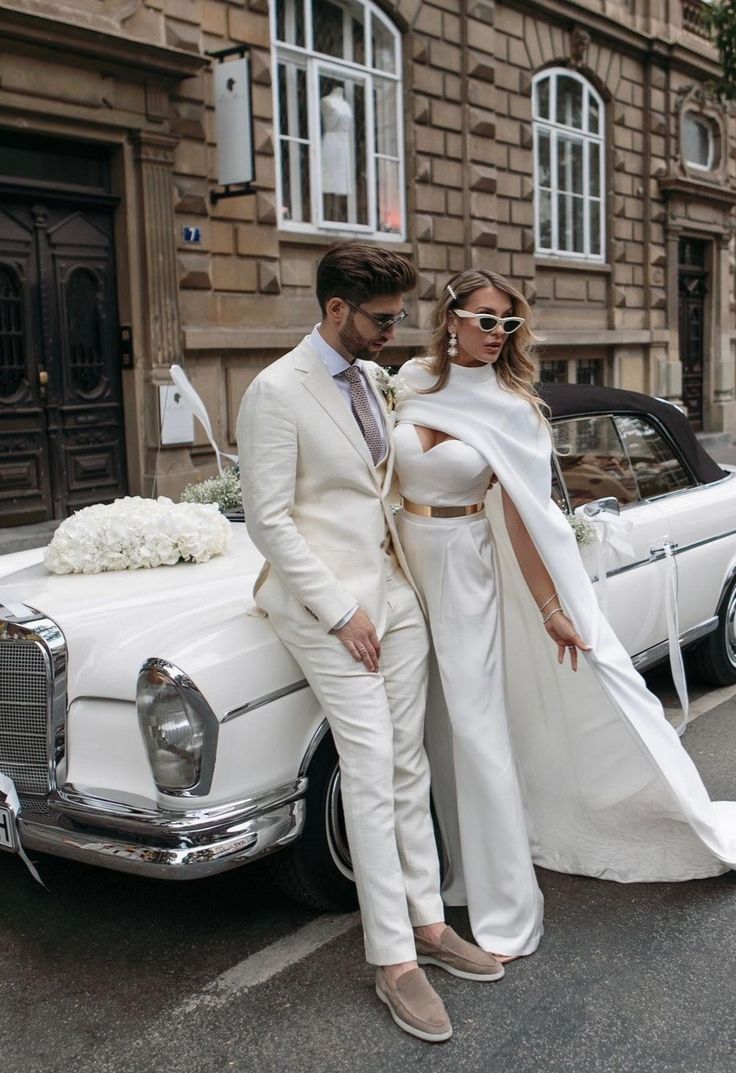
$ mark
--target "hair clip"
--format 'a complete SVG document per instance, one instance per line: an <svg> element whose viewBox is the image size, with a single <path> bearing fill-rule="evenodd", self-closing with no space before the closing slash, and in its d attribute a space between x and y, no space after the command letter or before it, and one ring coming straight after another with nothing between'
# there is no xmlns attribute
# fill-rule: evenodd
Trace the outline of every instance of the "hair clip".
<svg viewBox="0 0 736 1073"><path fill-rule="evenodd" d="M458 301L458 298L455 292L452 287L451 287L448 283L447 288L451 296L454 301Z"/></svg>

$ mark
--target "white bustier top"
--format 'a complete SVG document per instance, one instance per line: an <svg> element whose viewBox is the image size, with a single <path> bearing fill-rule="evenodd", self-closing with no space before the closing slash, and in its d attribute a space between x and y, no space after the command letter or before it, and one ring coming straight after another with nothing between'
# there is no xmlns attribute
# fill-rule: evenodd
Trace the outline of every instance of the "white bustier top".
<svg viewBox="0 0 736 1073"><path fill-rule="evenodd" d="M445 440L424 453L415 425L401 421L395 428L395 464L402 496L416 503L434 506L463 506L484 501L493 472L476 449L457 439Z"/></svg>

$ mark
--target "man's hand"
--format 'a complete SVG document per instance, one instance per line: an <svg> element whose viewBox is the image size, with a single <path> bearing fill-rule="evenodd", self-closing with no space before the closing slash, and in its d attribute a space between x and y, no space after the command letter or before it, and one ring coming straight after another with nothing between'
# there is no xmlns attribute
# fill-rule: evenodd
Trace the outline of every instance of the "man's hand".
<svg viewBox="0 0 736 1073"><path fill-rule="evenodd" d="M347 623L341 629L333 631L357 662L362 662L369 672L377 672L379 668L380 644L373 623L365 611L360 606Z"/></svg>

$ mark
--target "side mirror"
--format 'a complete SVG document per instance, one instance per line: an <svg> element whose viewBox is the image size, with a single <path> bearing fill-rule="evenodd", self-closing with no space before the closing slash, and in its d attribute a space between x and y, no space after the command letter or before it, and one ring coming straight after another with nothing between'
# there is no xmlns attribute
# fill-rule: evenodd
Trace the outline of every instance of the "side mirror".
<svg viewBox="0 0 736 1073"><path fill-rule="evenodd" d="M604 511L612 513L618 516L620 513L620 505L615 496L609 496L587 503L583 508L583 512L591 518Z"/></svg>

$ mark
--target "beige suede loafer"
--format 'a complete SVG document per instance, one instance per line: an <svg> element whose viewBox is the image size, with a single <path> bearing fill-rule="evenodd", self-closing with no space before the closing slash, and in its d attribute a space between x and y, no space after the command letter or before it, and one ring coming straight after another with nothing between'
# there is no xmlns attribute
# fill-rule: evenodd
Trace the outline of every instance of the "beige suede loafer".
<svg viewBox="0 0 736 1073"><path fill-rule="evenodd" d="M414 968L402 974L398 979L395 986L391 985L382 968L378 966L376 974L376 995L388 1008L395 1023L406 1032L422 1040L429 1042L444 1042L452 1036L452 1027L443 1002L431 986L423 970Z"/></svg>
<svg viewBox="0 0 736 1073"><path fill-rule="evenodd" d="M505 971L502 964L491 954L464 940L450 927L446 926L438 942L431 942L415 934L415 940L418 965L430 964L442 968L453 975L464 979L480 981L496 981L503 977Z"/></svg>

